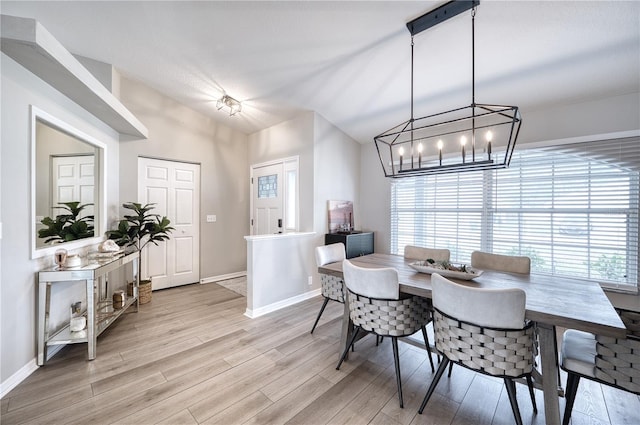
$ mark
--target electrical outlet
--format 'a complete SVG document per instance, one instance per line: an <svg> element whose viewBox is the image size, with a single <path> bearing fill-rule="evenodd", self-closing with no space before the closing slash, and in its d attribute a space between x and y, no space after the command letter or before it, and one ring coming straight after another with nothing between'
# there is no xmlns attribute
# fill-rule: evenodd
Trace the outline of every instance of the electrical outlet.
<svg viewBox="0 0 640 425"><path fill-rule="evenodd" d="M216 222L217 220L217 219L216 215L207 215L206 217L206 221L209 222Z"/></svg>
<svg viewBox="0 0 640 425"><path fill-rule="evenodd" d="M313 278L310 274L310 276L308 276L308 285L311 286L312 286L313 282Z"/></svg>

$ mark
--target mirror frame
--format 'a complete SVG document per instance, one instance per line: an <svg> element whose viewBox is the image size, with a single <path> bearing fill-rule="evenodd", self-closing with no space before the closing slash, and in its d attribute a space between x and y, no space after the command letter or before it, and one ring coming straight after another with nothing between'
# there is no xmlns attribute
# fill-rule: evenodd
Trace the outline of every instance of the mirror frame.
<svg viewBox="0 0 640 425"><path fill-rule="evenodd" d="M68 250L72 250L100 243L105 240L105 235L107 218L106 181L106 169L107 145L93 137L84 133L65 122L31 104L30 109L31 167L30 220L30 230L31 258L35 259L54 254L56 250L62 247ZM95 163L98 169L98 176L96 198L100 203L99 207L94 209L94 213L98 216L94 223L94 237L81 239L45 247L37 247L36 218L36 145L36 127L37 121L44 123L85 143L94 146L97 150Z"/></svg>

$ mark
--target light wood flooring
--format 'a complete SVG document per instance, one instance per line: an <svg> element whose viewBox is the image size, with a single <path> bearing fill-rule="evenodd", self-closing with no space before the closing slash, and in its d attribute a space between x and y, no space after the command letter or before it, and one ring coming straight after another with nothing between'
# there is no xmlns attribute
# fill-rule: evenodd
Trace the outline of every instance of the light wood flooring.
<svg viewBox="0 0 640 425"><path fill-rule="evenodd" d="M152 302L140 307L139 313L127 313L99 337L96 360L86 361L86 344L67 346L1 400L0 419L1 425L16 424L285 424L512 424L513 420L503 382L456 367L451 379L444 377L422 416L417 411L432 376L425 352L408 344L400 344L405 409L399 409L391 346L388 338L377 348L371 335L356 343L356 350L340 370L336 370L342 305L330 302L314 335L308 333L322 302L321 296L256 319L245 318L245 298L216 284L194 285L154 292ZM574 412L573 424L640 424L640 398L586 381L581 384ZM518 398L525 424L544 424L542 393L536 390L540 413L534 416L526 388L518 384Z"/></svg>

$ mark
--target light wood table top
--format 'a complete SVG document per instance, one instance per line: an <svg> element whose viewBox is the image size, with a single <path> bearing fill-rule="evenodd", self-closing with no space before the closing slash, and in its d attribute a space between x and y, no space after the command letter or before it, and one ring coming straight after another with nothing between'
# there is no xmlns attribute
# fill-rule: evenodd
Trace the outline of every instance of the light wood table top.
<svg viewBox="0 0 640 425"><path fill-rule="evenodd" d="M596 282L535 274L514 274L485 270L482 275L471 281L453 280L460 284L482 288L520 288L526 291L526 318L537 322L616 337L626 337L626 328L602 289ZM349 260L361 267L392 267L398 271L401 292L431 298L431 275L417 272L408 264L416 260L405 260L402 256L375 253ZM318 272L342 277L342 263L332 263L318 268Z"/></svg>

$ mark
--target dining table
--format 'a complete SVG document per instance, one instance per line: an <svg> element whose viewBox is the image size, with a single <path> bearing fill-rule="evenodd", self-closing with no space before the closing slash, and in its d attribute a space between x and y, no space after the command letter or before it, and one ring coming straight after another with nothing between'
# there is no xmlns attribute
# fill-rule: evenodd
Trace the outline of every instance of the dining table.
<svg viewBox="0 0 640 425"><path fill-rule="evenodd" d="M558 351L555 335L555 327L570 328L607 336L624 338L626 334L625 326L599 284L592 280L564 277L535 273L528 274L508 273L484 269L482 273L470 280L462 280L448 277L459 284L480 288L520 288L526 292L526 319L535 322L538 330L541 369L535 376L536 384L543 389L545 418L545 423L549 425L560 424L559 396L561 388L558 376ZM398 273L400 292L430 298L432 297L431 274L419 272L410 265L416 261L397 255L374 253L347 260L360 267L373 268L387 267L394 268ZM349 314L348 298L345 303L340 350L340 354L344 349L352 330ZM335 262L318 267L319 273L342 277L342 262Z"/></svg>

